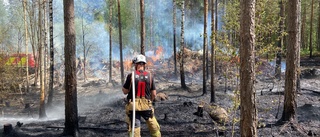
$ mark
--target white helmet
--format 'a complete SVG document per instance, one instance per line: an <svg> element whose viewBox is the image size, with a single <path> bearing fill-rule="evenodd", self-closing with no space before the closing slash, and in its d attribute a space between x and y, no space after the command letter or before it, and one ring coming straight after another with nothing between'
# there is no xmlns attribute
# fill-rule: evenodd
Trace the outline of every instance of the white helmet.
<svg viewBox="0 0 320 137"><path fill-rule="evenodd" d="M146 57L144 55L140 54L139 56L138 54L135 58L134 56L133 63L140 63L141 62L146 63Z"/></svg>

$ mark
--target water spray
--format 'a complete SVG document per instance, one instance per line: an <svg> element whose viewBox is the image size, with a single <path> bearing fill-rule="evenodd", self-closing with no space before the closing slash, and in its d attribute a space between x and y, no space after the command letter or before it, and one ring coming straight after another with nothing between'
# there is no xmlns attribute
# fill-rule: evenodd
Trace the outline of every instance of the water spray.
<svg viewBox="0 0 320 137"><path fill-rule="evenodd" d="M134 75L134 71L132 71L132 90L133 88L132 92L133 96L132 94L133 98L132 97L133 101L133 108L132 112L133 110L132 124L132 132L131 136L134 137L134 133L135 123L135 113L136 115L135 108L135 84Z"/></svg>

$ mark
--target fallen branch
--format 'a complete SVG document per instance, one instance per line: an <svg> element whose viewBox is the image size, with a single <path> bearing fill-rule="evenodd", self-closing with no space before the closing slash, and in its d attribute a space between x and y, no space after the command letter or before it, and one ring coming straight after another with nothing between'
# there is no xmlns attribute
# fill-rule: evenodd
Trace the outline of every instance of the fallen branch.
<svg viewBox="0 0 320 137"><path fill-rule="evenodd" d="M320 91L312 90L311 89L301 88L301 90L311 91L312 92L318 94L320 94Z"/></svg>
<svg viewBox="0 0 320 137"><path fill-rule="evenodd" d="M113 129L109 128L95 127L79 127L79 129L83 129L98 130L103 130L116 131L125 132L128 130L122 129ZM45 128L51 128L59 130L59 129L63 129L66 127L62 126L48 126Z"/></svg>

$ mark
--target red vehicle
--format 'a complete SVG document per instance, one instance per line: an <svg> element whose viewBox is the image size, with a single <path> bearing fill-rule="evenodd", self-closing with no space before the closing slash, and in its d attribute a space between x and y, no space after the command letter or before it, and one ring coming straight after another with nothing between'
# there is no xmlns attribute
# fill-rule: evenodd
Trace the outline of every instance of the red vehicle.
<svg viewBox="0 0 320 137"><path fill-rule="evenodd" d="M28 67L31 68L35 68L36 66L36 65L33 54L27 54L29 55L21 53L19 54L4 55L0 55L0 62L1 66L5 65L6 66L25 67L27 66L27 58L26 58L28 55Z"/></svg>

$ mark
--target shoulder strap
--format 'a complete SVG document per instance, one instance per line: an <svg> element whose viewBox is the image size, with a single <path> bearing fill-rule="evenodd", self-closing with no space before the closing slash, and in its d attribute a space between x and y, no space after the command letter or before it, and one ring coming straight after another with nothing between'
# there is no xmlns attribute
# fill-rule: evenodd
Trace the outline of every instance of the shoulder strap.
<svg viewBox="0 0 320 137"><path fill-rule="evenodd" d="M131 76L130 81L131 79L129 89L129 91L132 85L133 78L134 74L134 70L131 74Z"/></svg>
<svg viewBox="0 0 320 137"><path fill-rule="evenodd" d="M150 76L150 90L152 87L151 88L152 84L152 82L151 84L152 80L152 74L150 73L149 72Z"/></svg>

